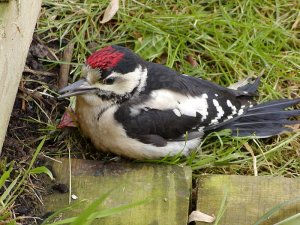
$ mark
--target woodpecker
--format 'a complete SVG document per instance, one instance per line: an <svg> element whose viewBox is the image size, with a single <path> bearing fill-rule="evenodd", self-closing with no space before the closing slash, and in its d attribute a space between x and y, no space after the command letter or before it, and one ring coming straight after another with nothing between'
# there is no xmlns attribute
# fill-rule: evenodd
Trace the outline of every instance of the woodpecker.
<svg viewBox="0 0 300 225"><path fill-rule="evenodd" d="M225 129L230 129L233 136L253 136L259 138L263 138L277 135L285 131L292 131L286 125L300 123L299 119L291 121L289 117L300 116L300 110L284 110L299 103L300 99L284 99L258 104L254 101L259 83L259 78L253 81L247 80L227 88L218 85L209 81L181 74L166 66L146 61L127 48L119 46L111 45L97 51L88 57L82 71L84 78L60 90L61 98L76 96L76 112L80 128L85 136L89 138L97 149L136 159L152 159L179 154L187 155L189 151L196 148L208 133Z"/></svg>

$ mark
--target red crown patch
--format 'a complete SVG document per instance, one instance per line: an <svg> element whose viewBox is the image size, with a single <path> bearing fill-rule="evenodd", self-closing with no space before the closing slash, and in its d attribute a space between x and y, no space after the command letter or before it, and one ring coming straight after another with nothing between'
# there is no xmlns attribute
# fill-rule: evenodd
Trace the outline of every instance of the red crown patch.
<svg viewBox="0 0 300 225"><path fill-rule="evenodd" d="M106 70L112 68L117 65L119 61L123 58L124 54L120 52L119 52L111 46L109 46L95 52L87 58L87 59L86 63L93 68L93 69L98 68Z"/></svg>

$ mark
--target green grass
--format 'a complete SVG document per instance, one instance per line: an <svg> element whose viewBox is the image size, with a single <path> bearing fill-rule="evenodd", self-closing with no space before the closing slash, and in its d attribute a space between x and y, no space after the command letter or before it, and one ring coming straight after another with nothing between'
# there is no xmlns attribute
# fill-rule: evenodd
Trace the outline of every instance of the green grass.
<svg viewBox="0 0 300 225"><path fill-rule="evenodd" d="M18 221L22 220L22 218L15 215L14 216L13 209L16 199L23 194L26 189L32 189L30 182L28 182L31 176L37 174L47 174L53 180L53 175L49 169L43 166L33 168L34 163L44 144L46 138L43 138L39 145L34 153L29 165L23 168L20 167L18 172L14 167L15 163L14 161L8 163L4 160L0 160L0 171L1 175L0 180L0 189L5 190L2 192L1 190L0 201L0 221L6 224L12 224L10 225L18 224Z"/></svg>
<svg viewBox="0 0 300 225"><path fill-rule="evenodd" d="M57 225L61 224L80 225L89 225L94 221L98 219L114 215L135 207L145 204L149 203L152 199L147 199L134 202L130 204L123 205L112 208L101 209L97 208L113 193L113 191L118 188L114 188L100 196L95 200L85 207L83 203L85 202L84 200L79 202L74 203L67 207L68 208L61 209L54 213L50 217L43 221L42 225ZM66 218L66 219L56 221L57 217L63 212L81 208L84 207L84 208L78 216Z"/></svg>
<svg viewBox="0 0 300 225"><path fill-rule="evenodd" d="M86 56L90 54L89 43L93 42L97 49L110 44L121 44L133 49L145 59L164 64L186 74L210 80L222 85L227 86L247 76L262 74L262 82L259 90L261 102L281 98L292 98L299 97L300 78L299 25L299 4L295 1L262 1L258 0L248 1L168 1L126 1L120 4L120 8L113 20L105 24L100 24L101 17L109 1L88 0L84 1L55 1L44 0L44 9L39 21L37 31L42 36L45 42L58 41L62 51L65 45L64 41L75 43L75 50L73 56L74 65L72 70L73 80L77 79L80 74L80 64L84 63ZM222 134L213 134L209 136L196 153L192 153L188 158L173 157L155 161L159 163L182 164L191 165L195 172L237 174L253 174L253 161L250 152L246 150L244 144L248 142L257 158L257 169L259 175L281 175L291 177L297 177L300 173L298 150L300 143L299 134L286 134L266 140L250 140L233 138ZM198 64L195 68L185 59L190 55Z"/></svg>
<svg viewBox="0 0 300 225"><path fill-rule="evenodd" d="M300 2L292 0L281 1L261 0L232 0L228 1L208 0L191 1L183 0L173 1L169 0L159 1L120 1L120 8L113 20L105 24L100 24L103 13L110 1L86 0L77 1L59 0L43 0L43 7L36 31L45 43L59 42L59 49L55 52L57 56L62 52L67 42L73 42L75 46L73 55L71 76L73 81L79 78L81 69L87 55L91 53L91 43L98 48L111 44L125 45L140 54L144 59L164 64L186 74L207 79L222 85L227 86L245 77L262 74L259 102L264 102L272 99L300 97L300 21ZM300 173L299 151L300 147L300 133L285 134L273 138L261 140L253 140L234 138L227 135L226 130L208 136L198 149L188 157L175 156L153 161L157 163L182 164L190 165L193 169L195 174L230 174L253 175L255 167L259 175L265 175L293 177L299 177ZM58 149L56 155L63 155L67 145L84 156L86 145L79 145L80 140L77 134L59 131L54 127L59 118L53 118L39 106L42 118L28 118L31 122L38 123L46 128L40 130L41 136L46 134L48 141L54 141ZM258 162L253 166L253 158L250 152L244 146L248 143ZM44 62L51 68L65 62L58 61ZM197 66L193 66L186 60L187 56L191 57L197 62ZM46 84L42 84L50 95L56 96L53 91L49 91ZM88 157L99 159L95 154Z"/></svg>

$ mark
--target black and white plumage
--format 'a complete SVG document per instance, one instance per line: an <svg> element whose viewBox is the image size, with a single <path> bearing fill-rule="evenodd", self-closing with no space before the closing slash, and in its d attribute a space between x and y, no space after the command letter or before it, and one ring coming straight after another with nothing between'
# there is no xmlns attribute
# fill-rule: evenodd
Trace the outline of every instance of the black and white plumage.
<svg viewBox="0 0 300 225"><path fill-rule="evenodd" d="M226 88L205 80L182 75L165 66L145 61L128 49L120 46L109 46L95 52L89 57L83 70L84 75L83 79L61 90L62 97L77 95L76 111L81 129L85 135L91 139L96 148L132 158L157 158L180 153L185 155L198 146L205 135L211 132L226 129L231 129L234 136L244 136L269 137L291 130L284 125L300 123L300 121L290 121L290 117L300 115L300 110L284 110L286 108L300 103L300 99L291 100L287 99L273 101L257 105L253 98L256 94L259 78L252 82L246 82Z"/></svg>

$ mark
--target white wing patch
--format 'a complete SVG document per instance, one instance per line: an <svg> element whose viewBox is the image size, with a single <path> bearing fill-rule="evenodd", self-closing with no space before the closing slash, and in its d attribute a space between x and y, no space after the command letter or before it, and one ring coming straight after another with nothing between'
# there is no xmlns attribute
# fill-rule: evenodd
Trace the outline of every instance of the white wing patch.
<svg viewBox="0 0 300 225"><path fill-rule="evenodd" d="M150 99L143 103L136 105L131 108L131 112L136 115L140 110L145 108L163 110L172 110L178 117L184 115L193 117L197 117L197 113L201 115L201 120L203 121L207 118L208 114L208 102L207 104L208 95L204 94L200 96L186 96L167 89L158 90L152 91L150 95Z"/></svg>
<svg viewBox="0 0 300 225"><path fill-rule="evenodd" d="M182 114L193 117L196 117L198 112L201 116L201 120L203 121L207 118L208 114L208 105L206 96L203 96L203 95L199 97L195 97L187 96L185 100L184 101L180 101L179 107L178 108Z"/></svg>

